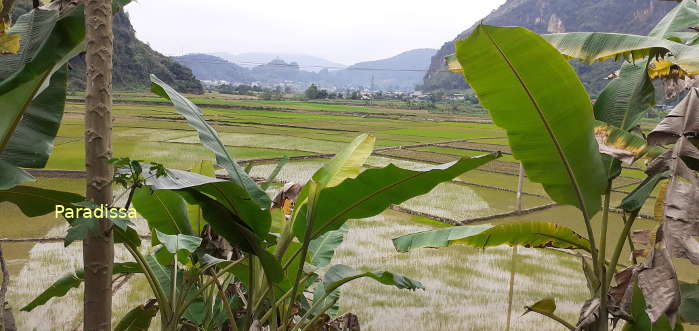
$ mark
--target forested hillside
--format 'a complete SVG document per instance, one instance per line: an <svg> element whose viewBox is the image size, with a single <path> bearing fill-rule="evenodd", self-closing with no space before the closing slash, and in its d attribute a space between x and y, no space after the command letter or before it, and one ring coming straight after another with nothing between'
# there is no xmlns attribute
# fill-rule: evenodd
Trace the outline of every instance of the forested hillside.
<svg viewBox="0 0 699 331"><path fill-rule="evenodd" d="M583 31L613 32L645 34L677 3L672 1L642 0L628 0L624 1L610 0L509 0L485 18L482 23L500 26L522 26L539 33L549 33ZM467 87L462 75L445 72L444 56L454 53L453 40L445 43L432 59L430 69L424 77L424 90L443 89L457 89ZM596 94L608 83L603 78L619 68L619 65L609 61L592 65L588 65L573 61L573 63L584 84L591 94ZM462 39L470 34L475 26L459 34L455 39Z"/></svg>
<svg viewBox="0 0 699 331"><path fill-rule="evenodd" d="M113 86L115 90L126 90L145 89L150 86L149 74L154 74L177 89L187 93L204 93L200 82L192 73L191 69L178 63L169 57L161 54L151 48L145 43L137 39L127 13L121 12L114 15L113 28L114 33ZM70 79L70 88L79 90L84 89L85 65L82 54L70 61L71 70ZM16 0L13 14L15 18L31 9L32 1L26 0Z"/></svg>

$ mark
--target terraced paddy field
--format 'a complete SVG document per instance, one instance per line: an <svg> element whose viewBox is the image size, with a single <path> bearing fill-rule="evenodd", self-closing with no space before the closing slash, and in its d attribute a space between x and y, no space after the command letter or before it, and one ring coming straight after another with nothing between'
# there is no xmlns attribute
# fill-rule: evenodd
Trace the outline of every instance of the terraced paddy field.
<svg viewBox="0 0 699 331"><path fill-rule="evenodd" d="M293 160L284 167L277 178L279 182L305 182L328 158L361 133L368 132L377 136L377 147L364 167L382 167L392 163L403 168L418 168L494 151L503 152L502 158L441 185L426 195L412 199L373 218L351 221L348 236L336 254L333 263L344 263L360 269L384 269L399 272L424 283L426 291L408 292L385 287L371 281L358 281L345 288L340 303L342 311L352 311L358 315L364 330L500 330L505 327L510 271L515 270L513 330L561 330L557 324L535 314L521 315L522 307L544 297L556 297L559 315L574 323L587 293L578 257L557 251L520 248L513 263L511 247L501 247L484 251L460 246L443 249L423 249L400 254L392 248L391 238L412 232L446 226L445 222L496 223L535 220L557 222L584 234L584 224L575 208L551 205L541 186L525 179L523 205L530 213L515 216L518 165L510 152L504 132L488 122L487 118L468 115L438 114L373 106L312 104L203 97L193 101L208 105L202 108L203 114L220 134L230 153L240 161L253 164L251 176L267 177L280 157L289 156ZM120 98L114 109L114 156L162 163L171 168L189 169L195 161L214 158L211 153L199 145L197 135L170 106L148 95L129 93ZM62 274L80 268L80 243L64 249L62 243L24 243L3 243L12 273L10 300L15 308L21 307ZM67 104L66 115L47 169L80 170L84 168L83 105L74 100ZM22 330L41 329L50 324L56 330L72 330L80 323L81 289L77 289L32 313L15 313ZM66 230L65 222L50 215L27 220L15 206L0 203L6 226L0 228L0 238L63 236ZM134 302L142 303L150 296L144 280L136 275L115 294L115 319L120 318ZM611 204L615 205L645 177L639 168L626 168L615 184ZM79 178L46 178L39 175L38 186L77 192L83 191L84 181ZM680 280L697 281L698 268L680 263ZM610 238L617 238L622 223L620 215L612 213ZM656 191L641 213L651 216ZM143 220L135 220L143 234L148 233ZM118 249L117 260L127 260L129 255ZM651 220L638 221L637 227L651 227ZM622 263L628 263L626 251Z"/></svg>

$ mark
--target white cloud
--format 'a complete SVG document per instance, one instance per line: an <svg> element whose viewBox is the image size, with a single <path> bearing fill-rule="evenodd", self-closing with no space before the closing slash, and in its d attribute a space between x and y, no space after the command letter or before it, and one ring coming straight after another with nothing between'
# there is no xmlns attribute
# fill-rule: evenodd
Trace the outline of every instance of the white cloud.
<svg viewBox="0 0 699 331"><path fill-rule="evenodd" d="M438 48L506 1L504 0L463 0L459 1L449 0L373 0L333 1L308 0L300 1L266 0L249 1L241 0L142 0L131 4L127 8L138 37L147 42L155 49L169 55L177 55L193 52L213 52L220 51L233 53L258 52L301 53L323 57L333 61L347 64L392 56L404 51L416 48Z"/></svg>

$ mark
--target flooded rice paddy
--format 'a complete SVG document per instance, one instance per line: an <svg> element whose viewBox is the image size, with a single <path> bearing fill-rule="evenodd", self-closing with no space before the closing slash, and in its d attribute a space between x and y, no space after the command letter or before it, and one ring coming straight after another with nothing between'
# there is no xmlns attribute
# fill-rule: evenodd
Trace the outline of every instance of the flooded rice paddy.
<svg viewBox="0 0 699 331"><path fill-rule="evenodd" d="M508 297L508 284L512 263L512 249L508 247L481 250L460 246L438 249L422 249L407 253L397 253L391 245L391 238L412 232L430 229L446 225L426 218L389 210L375 217L351 221L351 228L345 241L338 250L333 262L346 264L365 270L392 270L421 281L427 289L423 291L407 292L383 286L371 280L358 280L344 288L340 303L342 311L350 311L359 315L364 330L497 330L504 328ZM516 273L512 330L559 330L558 325L536 314L521 315L522 307L540 298L552 297L557 299L557 312L567 320L574 321L587 293L577 257L555 251L520 248L513 267ZM16 309L26 304L59 277L80 268L81 245L77 243L65 248L59 243L4 243L12 275L9 299ZM504 213L515 209L515 194L511 192L445 182L427 195L406 201L401 207L420 212L460 220ZM29 313L17 312L16 317L23 330L40 330L50 321L55 330L73 330L80 325L82 287ZM24 218L16 207L4 204L0 208L11 225L0 228L0 237L59 237L65 235L66 223L52 215L31 219ZM137 274L116 292L114 299L114 319L123 316L133 306L149 299L149 290L143 277ZM575 209L568 207L555 207L522 216L503 218L489 222L512 222L520 220L546 220L568 225L583 234L584 227ZM291 162L277 177L283 181L306 181L323 162L317 161ZM84 180L43 178L35 184L44 187L81 192ZM545 198L526 195L525 208L549 203ZM620 216L612 214L610 238L615 238L621 228ZM275 165L261 165L253 168L252 175L266 176ZM687 265L680 276L686 280L697 273ZM124 249L117 248L117 261L127 261L129 256ZM405 167L422 167L421 162L396 161ZM369 165L382 165L389 161L384 158L371 158ZM141 232L148 233L143 220L136 220ZM466 181L482 174L463 175L460 180ZM648 227L651 221L640 221L638 227Z"/></svg>
<svg viewBox="0 0 699 331"><path fill-rule="evenodd" d="M511 330L561 330L558 325L543 317L532 313L521 316L524 306L546 297L556 298L558 315L574 323L587 292L578 257L552 250L520 248L513 264L512 249L508 247L481 250L460 246L437 249L421 249L406 253L397 253L390 239L405 234L446 225L422 216L460 221L510 213L516 208L517 168L508 154L499 163L466 173L453 182L443 183L426 195L408 200L400 205L402 212L389 210L375 217L350 221L350 231L334 257L333 263L341 263L365 270L388 270L401 273L424 283L426 290L411 292L383 286L372 280L359 280L344 287L340 303L342 312L353 312L359 316L362 330L503 330L506 318L510 271L516 271ZM266 111L227 111L203 109L208 118L227 125L216 126L232 155L241 160L270 158L337 152L359 132L373 132L377 137L377 147L443 142L448 145L401 149L370 157L365 167L382 167L391 163L404 168L423 168L438 160L450 160L460 155L484 154L483 150L509 151L502 131L489 124L402 121L316 114ZM10 299L21 330L74 330L81 325L82 288L75 289L30 313L17 311L59 277L81 267L81 243L64 248L62 242L49 243L2 243L11 270ZM170 107L153 106L146 109L121 105L115 107L117 118L114 131L115 155L163 163L170 168L188 169L195 161L211 158L211 154L198 144L197 136L183 123L177 121ZM28 219L13 205L0 202L0 212L4 218L0 232L0 238L62 237L66 233L66 222L51 215ZM78 106L70 105L47 169L79 170L84 167L81 119ZM569 226L579 233L586 233L578 210L572 207L556 206L524 215L491 219L489 223L514 222L524 220L549 221ZM142 275L135 275L116 292L114 298L114 320L118 320L130 309L152 297ZM282 169L277 178L281 182L306 182L327 159L292 161ZM625 169L624 176L615 183L611 205L617 205L639 180L639 170ZM82 179L38 178L37 186L80 193L85 189ZM524 180L524 209L550 204L540 185ZM679 278L686 281L697 281L699 269L678 261ZM615 241L622 227L621 215L611 213L609 239ZM272 163L254 165L251 176L267 177L276 165ZM127 261L130 257L122 248L116 247L117 261ZM650 228L653 224L651 220L639 220L637 228ZM142 120L143 113L173 120ZM652 216L652 197L641 212ZM144 235L148 232L143 220L135 220ZM624 252L621 263L628 263L628 252ZM296 128L272 126L292 123ZM268 190L274 196L277 185Z"/></svg>

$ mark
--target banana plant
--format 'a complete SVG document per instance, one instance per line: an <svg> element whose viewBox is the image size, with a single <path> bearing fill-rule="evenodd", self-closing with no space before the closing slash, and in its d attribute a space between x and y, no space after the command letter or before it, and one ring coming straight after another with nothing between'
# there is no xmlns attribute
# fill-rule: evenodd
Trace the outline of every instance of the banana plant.
<svg viewBox="0 0 699 331"><path fill-rule="evenodd" d="M629 232L642 206L657 183L671 175L665 170L654 172L623 200L625 226L611 253L611 262L607 260L607 230L610 201L611 181L620 174L622 160L628 165L638 160L671 159L665 150L635 132L641 118L656 102L649 72L653 62L660 59L671 61L689 73L696 71L696 52L693 47L674 40L671 35L699 20L696 2L684 1L663 19L650 36L627 36L618 34L578 33L539 36L523 28L503 28L481 25L466 39L455 42L456 54L446 57L448 69L463 74L493 118L494 123L506 129L514 157L521 161L531 180L542 184L552 201L576 206L581 212L587 231L587 239L554 224L548 224L548 229L555 227L565 235L536 230L545 224L533 223L466 226L436 230L394 238L394 245L399 252L420 247L440 247L452 244L463 244L481 248L497 244L518 245L543 248L552 247L585 251L592 262L590 267L584 258L583 266L592 298L586 302L577 324L563 321L551 312L545 314L568 328L583 330L608 330L608 313L613 320L633 318L626 306L616 310L622 297L611 295L625 292L610 287L617 270L619 256L625 243L631 244ZM645 60L622 65L619 75L605 89L593 107L588 96L571 67L566 63L571 57L591 62L614 58ZM602 210L601 237L595 240L591 218L598 210ZM643 290L650 308L662 303L648 291ZM661 310L651 316L651 324L659 325L660 316L672 310ZM571 244L580 238L584 240L585 246ZM649 266L645 274L660 271ZM485 246L479 238L486 235Z"/></svg>
<svg viewBox="0 0 699 331"><path fill-rule="evenodd" d="M214 153L217 163L228 171L229 179L214 178L212 168L197 166L202 174L158 167L126 159L114 161L120 168L115 177L115 183L126 184L128 195L126 208L130 202L148 222L155 251L148 254L141 252L140 239L129 232L134 229L128 224L121 229L115 221L115 238L127 248L152 289L155 301L140 305L127 314L119 325L148 325L157 310L164 330L173 330L184 325L215 329L224 326L234 329L248 329L252 326L266 326L274 330L309 330L321 327L326 316L336 314L341 286L355 279L370 278L386 285L412 290L424 288L420 282L384 270L358 271L347 265L331 265L333 253L343 240L348 219L370 217L380 213L390 206L428 192L440 183L451 180L500 156L494 153L419 170L402 169L393 165L361 172L361 168L373 150L375 137L362 134L316 172L300 191L295 201L282 201L281 206L295 206L286 213L271 208L271 200L229 154L213 128L207 124L202 113L195 105L157 78L152 76L154 92L174 102L175 108L199 133L202 144ZM208 248L212 235L222 238L236 254L218 255ZM28 310L68 291L61 280L47 291ZM78 203L82 198L71 196L66 203ZM303 292L313 292L310 302ZM265 181L268 186L274 175ZM18 192L24 186L11 189Z"/></svg>

